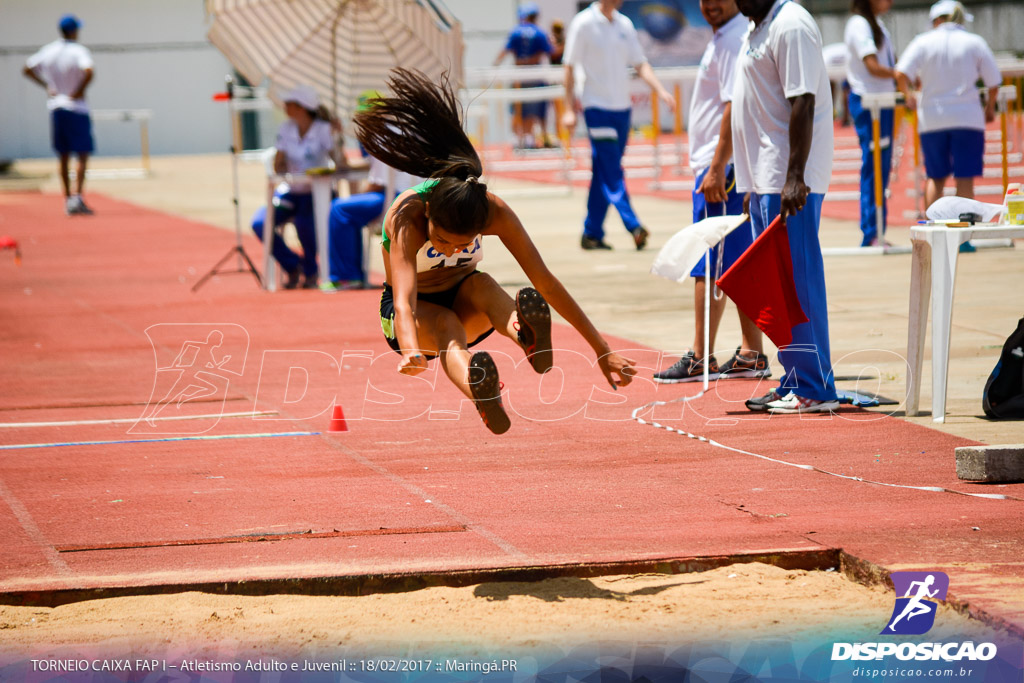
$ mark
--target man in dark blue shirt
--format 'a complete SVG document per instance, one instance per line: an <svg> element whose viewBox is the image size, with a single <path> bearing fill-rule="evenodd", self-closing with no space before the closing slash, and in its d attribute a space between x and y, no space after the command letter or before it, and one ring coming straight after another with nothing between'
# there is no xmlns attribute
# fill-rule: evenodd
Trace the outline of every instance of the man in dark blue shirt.
<svg viewBox="0 0 1024 683"><path fill-rule="evenodd" d="M550 57L553 49L547 35L536 23L539 16L539 8L535 3L530 2L522 4L518 11L520 23L510 32L504 48L495 60L495 66L499 65L506 55L513 54L516 66L541 64L544 56ZM547 133L546 119L547 111L547 101L531 101L512 104L511 111L514 117L513 129L518 139L518 147L531 148L535 146L534 129L539 124L544 147L552 146ZM527 88L547 85L542 81L525 81L516 83L514 87Z"/></svg>

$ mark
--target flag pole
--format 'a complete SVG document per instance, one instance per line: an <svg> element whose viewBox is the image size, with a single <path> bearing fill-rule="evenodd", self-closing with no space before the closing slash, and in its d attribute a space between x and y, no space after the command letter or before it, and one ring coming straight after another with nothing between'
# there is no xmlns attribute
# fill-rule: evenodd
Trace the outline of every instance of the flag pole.
<svg viewBox="0 0 1024 683"><path fill-rule="evenodd" d="M711 251L709 248L705 253L704 257L705 261L705 284L704 307L704 331L703 329L704 343L703 376L703 391L707 391L709 384L709 361L711 354L709 347L710 331L710 310L711 272L710 257Z"/></svg>

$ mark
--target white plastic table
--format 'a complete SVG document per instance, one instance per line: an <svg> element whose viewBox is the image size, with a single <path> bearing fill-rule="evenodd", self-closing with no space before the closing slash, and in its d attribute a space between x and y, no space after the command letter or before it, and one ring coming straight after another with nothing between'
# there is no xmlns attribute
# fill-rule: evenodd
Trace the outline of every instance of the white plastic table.
<svg viewBox="0 0 1024 683"><path fill-rule="evenodd" d="M337 171L330 174L301 176L302 179L311 181L315 227L317 242L319 281L324 283L329 281L329 237L328 222L333 190L341 180L364 180L368 174L367 168L354 168ZM277 265L272 256L272 240L274 228L274 208L273 201L275 189L279 183L293 181L291 174L269 175L267 187L267 205L263 245L263 278L264 288L268 291L276 291L278 287Z"/></svg>
<svg viewBox="0 0 1024 683"><path fill-rule="evenodd" d="M957 262L960 245L972 239L1024 238L1024 226L979 224L965 228L952 228L944 226L916 226L911 228L911 238L913 246L907 351L908 373L906 384L906 415L913 416L918 414L924 345L930 297L932 312L932 413L934 422L944 422L945 414L951 320Z"/></svg>

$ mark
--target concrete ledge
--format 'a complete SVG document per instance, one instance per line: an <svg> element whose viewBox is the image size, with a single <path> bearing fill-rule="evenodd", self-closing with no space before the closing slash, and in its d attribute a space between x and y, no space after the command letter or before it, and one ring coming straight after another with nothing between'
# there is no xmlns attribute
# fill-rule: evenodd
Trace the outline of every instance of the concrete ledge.
<svg viewBox="0 0 1024 683"><path fill-rule="evenodd" d="M1013 445L996 445L961 447L955 448L957 477L963 480L991 482L1024 482L1024 444Z"/></svg>

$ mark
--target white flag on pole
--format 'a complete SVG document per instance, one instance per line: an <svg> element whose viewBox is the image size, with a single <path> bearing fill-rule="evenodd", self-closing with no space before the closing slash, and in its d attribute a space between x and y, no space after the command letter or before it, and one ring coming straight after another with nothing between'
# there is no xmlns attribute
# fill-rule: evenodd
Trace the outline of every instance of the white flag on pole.
<svg viewBox="0 0 1024 683"><path fill-rule="evenodd" d="M747 214L733 216L729 215L707 218L682 229L669 239L656 256L651 268L651 273L679 283L687 281L693 268L704 256L706 251L719 243L728 234L749 219Z"/></svg>

